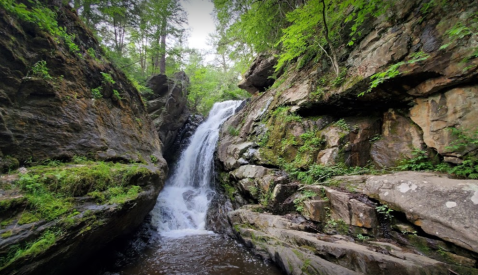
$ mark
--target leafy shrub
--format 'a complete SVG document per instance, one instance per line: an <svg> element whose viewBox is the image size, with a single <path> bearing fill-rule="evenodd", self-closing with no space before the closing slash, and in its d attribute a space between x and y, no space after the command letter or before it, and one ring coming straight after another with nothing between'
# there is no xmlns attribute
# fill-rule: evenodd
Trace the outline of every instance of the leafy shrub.
<svg viewBox="0 0 478 275"><path fill-rule="evenodd" d="M239 130L231 126L229 126L228 129L228 133L232 136L238 136L240 132Z"/></svg>
<svg viewBox="0 0 478 275"><path fill-rule="evenodd" d="M42 60L37 62L33 65L31 70L33 75L34 76L42 78L46 80L48 80L52 79L52 78L49 73L49 68L48 70L46 61Z"/></svg>
<svg viewBox="0 0 478 275"><path fill-rule="evenodd" d="M344 119L341 119L337 121L333 124L336 126L340 128L345 131L350 131L350 129L348 125L345 121Z"/></svg>
<svg viewBox="0 0 478 275"><path fill-rule="evenodd" d="M110 84L114 84L116 83L110 74L102 72L101 73L101 74L103 78L103 82L106 83Z"/></svg>
<svg viewBox="0 0 478 275"><path fill-rule="evenodd" d="M98 87L91 90L92 94L95 99L99 99L103 97L102 93L102 89L104 89L100 86L98 86Z"/></svg>
<svg viewBox="0 0 478 275"><path fill-rule="evenodd" d="M428 155L426 151L418 149L414 149L412 153L413 157L411 159L403 161L403 163L397 167L401 170L408 170L417 171L427 170L431 170L435 169L433 164L428 157Z"/></svg>

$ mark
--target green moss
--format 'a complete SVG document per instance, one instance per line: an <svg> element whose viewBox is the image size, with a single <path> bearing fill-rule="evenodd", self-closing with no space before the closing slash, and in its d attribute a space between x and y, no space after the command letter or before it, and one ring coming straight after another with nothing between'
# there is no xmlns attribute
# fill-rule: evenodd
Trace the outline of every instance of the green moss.
<svg viewBox="0 0 478 275"><path fill-rule="evenodd" d="M13 231L11 230L5 232L0 236L5 239L6 238L8 238L13 235Z"/></svg>
<svg viewBox="0 0 478 275"><path fill-rule="evenodd" d="M228 184L224 183L222 185L225 191L227 196L228 196L231 201L235 201L234 192L235 194L235 188L232 186Z"/></svg>
<svg viewBox="0 0 478 275"><path fill-rule="evenodd" d="M60 233L59 231L55 233L51 231L46 231L43 235L36 240L23 246L12 246L8 252L6 257L0 258L0 271L14 262L22 258L34 257L44 252L49 248L56 243L57 237Z"/></svg>
<svg viewBox="0 0 478 275"><path fill-rule="evenodd" d="M133 185L134 186L126 187L112 187L108 189L106 193L108 194L108 203L111 204L123 204L128 201L136 199L141 191L141 187Z"/></svg>
<svg viewBox="0 0 478 275"><path fill-rule="evenodd" d="M2 200L0 200L0 213L5 213L10 210L14 209L21 205L25 202L25 198L24 197L20 197L18 198L14 198ZM1 189L3 189L2 187Z"/></svg>
<svg viewBox="0 0 478 275"><path fill-rule="evenodd" d="M343 235L344 235L348 234L349 228L348 224L346 224L342 219L338 219L340 220L337 220L337 226L336 228L339 233Z"/></svg>
<svg viewBox="0 0 478 275"><path fill-rule="evenodd" d="M0 223L0 227L2 227L2 228L7 226L12 223L15 219L16 218L12 217L4 220Z"/></svg>
<svg viewBox="0 0 478 275"><path fill-rule="evenodd" d="M19 225L27 224L39 221L40 219L40 218L37 214L29 212L23 212L18 222Z"/></svg>

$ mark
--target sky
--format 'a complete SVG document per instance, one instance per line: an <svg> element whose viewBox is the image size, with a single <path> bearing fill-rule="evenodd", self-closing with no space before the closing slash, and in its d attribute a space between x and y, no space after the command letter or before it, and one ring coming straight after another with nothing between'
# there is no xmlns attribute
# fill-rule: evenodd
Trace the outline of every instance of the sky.
<svg viewBox="0 0 478 275"><path fill-rule="evenodd" d="M190 38L189 36L188 40L190 48L204 49L209 50L212 48L207 45L208 34L214 32L215 28L213 19L212 15L214 4L209 0L181 0L184 8L188 14L188 18Z"/></svg>

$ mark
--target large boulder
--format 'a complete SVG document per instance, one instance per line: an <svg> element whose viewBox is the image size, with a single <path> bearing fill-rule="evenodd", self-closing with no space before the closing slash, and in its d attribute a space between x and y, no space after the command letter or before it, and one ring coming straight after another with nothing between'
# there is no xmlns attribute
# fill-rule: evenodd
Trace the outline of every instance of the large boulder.
<svg viewBox="0 0 478 275"><path fill-rule="evenodd" d="M373 176L367 180L363 188L363 193L388 205L391 209L405 213L408 220L418 226L427 233L441 239L448 241L478 254L478 241L476 237L478 233L478 180L457 180L429 173L403 172L389 175Z"/></svg>
<svg viewBox="0 0 478 275"><path fill-rule="evenodd" d="M371 149L370 153L373 160L379 167L396 167L401 161L412 158L414 150L424 150L423 134L419 127L407 118L393 110L390 110L384 114L381 135L373 137Z"/></svg>
<svg viewBox="0 0 478 275"><path fill-rule="evenodd" d="M420 126L423 131L423 138L425 143L428 147L435 148L439 154L449 158L451 160L464 155L472 150L476 149L476 146L471 146L462 151L457 152L450 147L453 141L457 139L453 134L450 128L457 128L469 135L477 129L476 119L478 115L478 110L476 107L478 103L478 85L471 85L452 89L442 94L433 95L426 98L419 98L415 100L416 105L410 109L410 117L414 122Z"/></svg>
<svg viewBox="0 0 478 275"><path fill-rule="evenodd" d="M173 153L167 149L172 148L180 129L184 126L190 114L190 112L187 106L187 94L189 83L189 77L183 72L177 72L170 79L164 75L155 75L148 80L147 86L152 89L153 93L149 95L147 104L149 113L153 121L160 138L165 148L165 155Z"/></svg>
<svg viewBox="0 0 478 275"><path fill-rule="evenodd" d="M247 246L265 258L276 261L288 274L329 274L333 275L340 274L424 274L448 274L449 266L443 263L421 255L410 253L392 244L386 243L377 243L377 246L382 246L386 249L380 249L360 244L339 236L329 236L322 234L303 232L305 228L303 223L274 215L259 213L249 208L242 208L229 213L229 218L235 229Z"/></svg>

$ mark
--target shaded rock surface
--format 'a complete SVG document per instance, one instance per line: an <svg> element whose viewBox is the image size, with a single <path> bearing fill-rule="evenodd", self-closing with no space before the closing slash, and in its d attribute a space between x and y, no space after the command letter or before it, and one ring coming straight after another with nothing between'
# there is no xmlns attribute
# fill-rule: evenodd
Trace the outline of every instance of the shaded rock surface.
<svg viewBox="0 0 478 275"><path fill-rule="evenodd" d="M275 57L271 55L259 55L253 62L253 63L249 70L245 73L242 81L238 84L239 88L243 89L252 94L256 94L257 92L261 92L265 90L272 85L274 81L271 77L274 72L274 66L278 63Z"/></svg>
<svg viewBox="0 0 478 275"><path fill-rule="evenodd" d="M137 161L154 156L158 159L162 159L160 142L138 92L122 72L118 70L105 58L95 38L71 9L63 6L59 9L59 25L76 37L74 41L80 48L79 55L72 53L63 42L57 43L54 37L30 23L19 21L0 8L0 53L0 156L9 156L17 159L21 163L27 161L39 161L47 159L70 159L76 155L105 160L116 160ZM50 79L32 75L32 67L40 61L45 61ZM105 83L101 73L108 73L116 83ZM97 88L101 88L101 98L94 98L92 91ZM87 49L92 49L98 58L94 59L86 53ZM114 89L118 92L121 100L114 95Z"/></svg>
<svg viewBox="0 0 478 275"><path fill-rule="evenodd" d="M22 191L15 189L15 176L1 176L0 183L3 188L10 184L10 192L0 192L0 204L10 206L6 209L2 207L1 212L4 222L0 229L0 255L9 259L7 254L13 246L28 247L28 243L35 243L39 249L35 254L21 257L10 263L2 263L1 270L2 274L66 274L89 259L89 257L109 244L119 238L133 232L144 220L147 214L153 209L158 195L164 184L165 178L164 167L144 166L148 171L137 173L128 184L140 186L141 190L137 197L132 197L120 203L97 203L92 196L75 197L71 198L75 212L67 217L62 216L51 221L41 220L19 225L18 215L14 213L19 213L20 218L26 210L27 204ZM41 244L38 240L47 232L58 232L52 245Z"/></svg>
<svg viewBox="0 0 478 275"><path fill-rule="evenodd" d="M147 105L147 109L162 142L166 149L163 155L170 155L174 150L177 135L188 119L190 113L187 107L187 91L189 84L189 77L183 72L178 72L173 75L170 80L166 75L155 75L148 80L147 86L152 89L152 94L145 96L148 100ZM169 147L171 149L168 153Z"/></svg>
<svg viewBox="0 0 478 275"><path fill-rule="evenodd" d="M182 151L188 147L190 140L190 138L194 133L199 125L204 121L204 117L200 115L189 115L189 116L183 126L179 130L174 141L170 147L166 148L164 155L164 157L170 166L174 164L179 158Z"/></svg>

